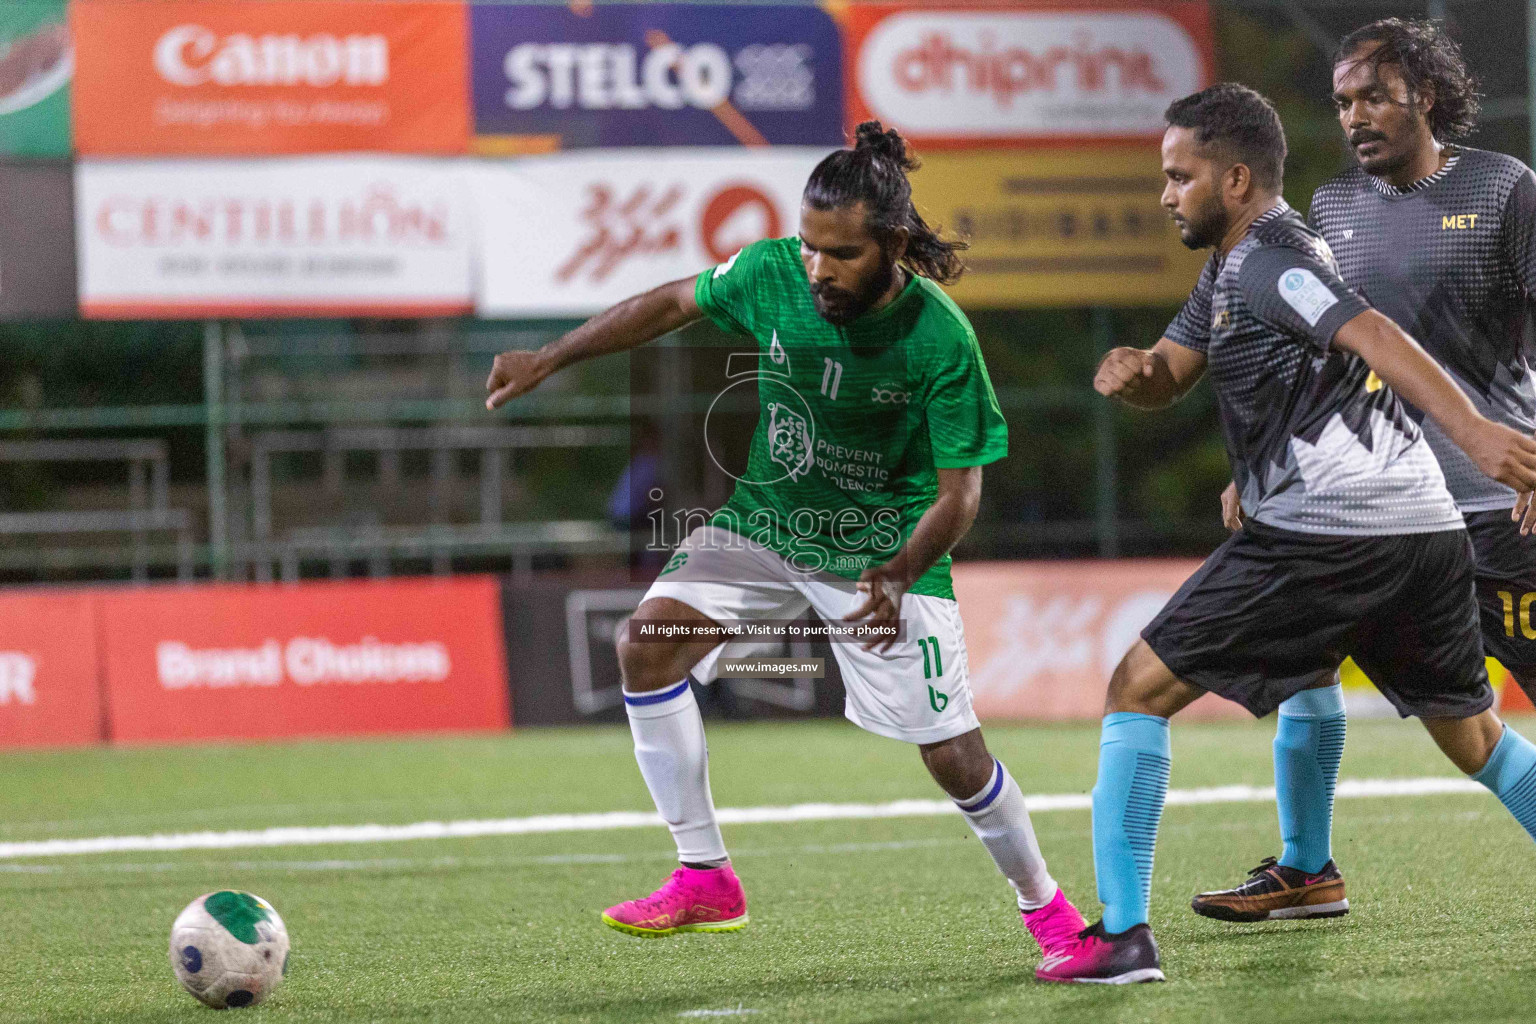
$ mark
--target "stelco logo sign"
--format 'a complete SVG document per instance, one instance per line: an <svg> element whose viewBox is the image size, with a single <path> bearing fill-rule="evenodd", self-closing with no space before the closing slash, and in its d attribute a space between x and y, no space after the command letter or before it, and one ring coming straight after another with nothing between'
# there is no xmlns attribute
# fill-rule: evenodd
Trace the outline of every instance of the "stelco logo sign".
<svg viewBox="0 0 1536 1024"><path fill-rule="evenodd" d="M862 101L871 113L918 137L998 139L1035 136L1125 136L1160 132L1166 104L1201 87L1205 75L1200 49L1188 30L1175 20L1151 11L1115 12L988 12L896 13L874 23L858 50L856 74Z"/></svg>
<svg viewBox="0 0 1536 1024"><path fill-rule="evenodd" d="M712 109L729 98L733 82L732 60L723 48L707 42L685 47L670 42L653 47L640 57L629 44L523 44L513 47L505 56L504 69L511 86L506 95L507 106L515 110L531 110L547 103L558 110L575 107L591 110L663 108Z"/></svg>
<svg viewBox="0 0 1536 1024"><path fill-rule="evenodd" d="M153 50L155 71L168 83L189 88L212 83L221 86L381 86L389 81L389 43L384 35L346 35L315 34L306 38L295 35L234 33L223 36L196 24L175 26L160 37Z"/></svg>

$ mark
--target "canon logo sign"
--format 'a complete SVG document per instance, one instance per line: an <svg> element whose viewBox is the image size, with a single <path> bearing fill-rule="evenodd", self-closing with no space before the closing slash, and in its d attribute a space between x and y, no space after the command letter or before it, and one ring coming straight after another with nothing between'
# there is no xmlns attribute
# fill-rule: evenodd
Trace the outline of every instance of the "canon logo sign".
<svg viewBox="0 0 1536 1024"><path fill-rule="evenodd" d="M153 63L159 75L170 84L189 87L211 84L225 86L380 86L389 82L389 50L387 37L381 34L337 36L319 33L306 38L295 35L233 33L223 37L202 26L189 24L175 27L161 35L154 48Z"/></svg>
<svg viewBox="0 0 1536 1024"><path fill-rule="evenodd" d="M22 652L6 651L0 653L0 705L12 704L32 705L36 702L34 684L38 667L36 659Z"/></svg>
<svg viewBox="0 0 1536 1024"><path fill-rule="evenodd" d="M1002 13L898 13L876 23L860 47L856 69L862 98L872 113L912 134L951 138L975 137L1132 135L1160 131L1166 104L1201 87L1204 75L1199 48L1180 24L1155 12L1050 12Z"/></svg>

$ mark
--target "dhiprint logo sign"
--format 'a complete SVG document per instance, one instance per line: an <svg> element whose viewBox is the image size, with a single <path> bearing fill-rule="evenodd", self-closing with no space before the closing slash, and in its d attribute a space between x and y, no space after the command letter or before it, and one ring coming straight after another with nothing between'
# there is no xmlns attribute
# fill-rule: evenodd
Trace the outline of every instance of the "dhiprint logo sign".
<svg viewBox="0 0 1536 1024"><path fill-rule="evenodd" d="M680 4L600 5L577 12L566 6L481 4L471 7L472 73L476 149L493 152L547 152L555 149L618 146L839 144L842 130L841 48L836 27L828 13L810 6L775 7Z"/></svg>
<svg viewBox="0 0 1536 1024"><path fill-rule="evenodd" d="M851 13L849 65L856 76L856 99L849 121L875 116L920 142L1006 142L1040 138L1071 139L1157 135L1163 128L1162 114L1168 103L1205 85L1210 52L1208 18L1204 3L1173 3L1140 8L1102 10L957 10L854 8Z"/></svg>
<svg viewBox="0 0 1536 1024"><path fill-rule="evenodd" d="M797 230L800 199L806 179L826 150L779 147L750 154L725 149L666 149L554 154L509 162L480 162L469 168L481 230L479 273L480 313L487 317L589 315L654 286L658 281L681 278L722 263L745 246L768 237L781 237Z"/></svg>

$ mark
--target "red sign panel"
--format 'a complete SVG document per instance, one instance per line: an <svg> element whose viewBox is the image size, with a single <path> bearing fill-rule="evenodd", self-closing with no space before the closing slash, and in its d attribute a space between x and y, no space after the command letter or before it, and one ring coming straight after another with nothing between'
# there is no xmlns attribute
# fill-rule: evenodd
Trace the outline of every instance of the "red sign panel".
<svg viewBox="0 0 1536 1024"><path fill-rule="evenodd" d="M498 589L490 577L458 577L450 579L321 582L270 586L237 585L142 589L100 597L110 736L117 741L172 741L453 730L502 730L509 726L510 715Z"/></svg>
<svg viewBox="0 0 1536 1024"><path fill-rule="evenodd" d="M1164 131L1163 113L1170 102L1208 85L1213 64L1208 9L1204 0L1102 0L1090 3L1044 2L947 6L869 3L850 6L846 19L848 115L850 125L876 117L924 147L965 147L1154 138Z"/></svg>
<svg viewBox="0 0 1536 1024"><path fill-rule="evenodd" d="M466 15L461 4L433 2L353 2L349 0L165 0L125 3L115 0L78 0L70 6L76 53L73 105L76 150L85 155L255 155L355 150L458 154L467 150L470 127Z"/></svg>
<svg viewBox="0 0 1536 1024"><path fill-rule="evenodd" d="M0 747L74 745L100 742L104 735L94 597L84 593L29 593L0 595Z"/></svg>
<svg viewBox="0 0 1536 1024"><path fill-rule="evenodd" d="M1181 584L1200 566L1199 560L1166 560L957 563L954 567L954 585L965 628L974 708L982 719L1100 719L1109 680L1118 662ZM1248 714L1238 705L1208 694L1181 713L1181 718L1239 718Z"/></svg>

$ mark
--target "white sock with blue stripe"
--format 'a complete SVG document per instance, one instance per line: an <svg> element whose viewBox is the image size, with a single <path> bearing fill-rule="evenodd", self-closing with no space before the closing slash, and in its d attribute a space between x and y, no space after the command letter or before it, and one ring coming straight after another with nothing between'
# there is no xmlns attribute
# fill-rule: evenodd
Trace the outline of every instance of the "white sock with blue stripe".
<svg viewBox="0 0 1536 1024"><path fill-rule="evenodd" d="M975 833L985 846L999 869L1016 891L1021 910L1036 910L1048 904L1059 889L1048 870L1037 841L1021 790L1003 765L994 758L994 772L986 787L968 799L955 801Z"/></svg>
<svg viewBox="0 0 1536 1024"><path fill-rule="evenodd" d="M727 855L717 821L708 779L708 755L701 715L686 678L678 684L653 692L623 694L634 742L636 760L658 811L674 837L681 863L704 865L727 860Z"/></svg>

